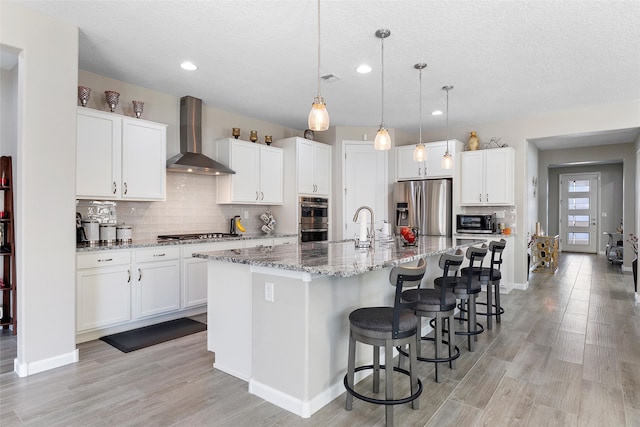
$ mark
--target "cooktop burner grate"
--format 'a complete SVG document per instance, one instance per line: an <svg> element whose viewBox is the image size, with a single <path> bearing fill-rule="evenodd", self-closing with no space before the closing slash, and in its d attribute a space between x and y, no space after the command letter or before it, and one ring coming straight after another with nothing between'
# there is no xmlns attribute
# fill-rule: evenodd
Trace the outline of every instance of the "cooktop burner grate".
<svg viewBox="0 0 640 427"><path fill-rule="evenodd" d="M156 238L160 241L181 240L196 240L200 239L223 238L227 238L238 237L238 234L226 233L214 232L210 233L192 233L182 234L164 235L160 235Z"/></svg>

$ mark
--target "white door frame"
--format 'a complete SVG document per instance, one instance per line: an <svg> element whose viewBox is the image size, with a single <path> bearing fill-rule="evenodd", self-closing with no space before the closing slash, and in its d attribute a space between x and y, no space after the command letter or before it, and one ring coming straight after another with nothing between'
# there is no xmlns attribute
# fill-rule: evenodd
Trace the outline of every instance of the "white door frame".
<svg viewBox="0 0 640 427"><path fill-rule="evenodd" d="M600 172L580 172L578 173L565 173L559 175L559 200L558 209L560 244L560 251L567 250L566 243L567 226L563 220L563 208L565 201L563 201L563 184L568 177L578 177L582 176L587 177L596 177L597 183L597 199L595 205L595 213L591 221L595 220L595 230L593 230L593 241L594 248L593 252L587 251L584 253L599 253L601 237L601 224L601 198L600 194L601 190L601 176Z"/></svg>

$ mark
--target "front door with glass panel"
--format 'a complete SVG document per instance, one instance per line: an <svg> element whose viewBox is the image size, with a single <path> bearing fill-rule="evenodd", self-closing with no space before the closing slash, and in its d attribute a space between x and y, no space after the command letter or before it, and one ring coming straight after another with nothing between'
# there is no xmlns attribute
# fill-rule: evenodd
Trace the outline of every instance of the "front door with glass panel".
<svg viewBox="0 0 640 427"><path fill-rule="evenodd" d="M562 251L592 253L597 253L597 238L599 202L598 198L599 182L599 174L583 173L579 174L560 174L560 237Z"/></svg>

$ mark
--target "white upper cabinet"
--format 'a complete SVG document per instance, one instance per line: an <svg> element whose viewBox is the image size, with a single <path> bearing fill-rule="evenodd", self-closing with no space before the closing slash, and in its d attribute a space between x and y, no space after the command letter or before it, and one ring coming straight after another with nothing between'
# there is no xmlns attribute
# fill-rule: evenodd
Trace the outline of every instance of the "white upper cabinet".
<svg viewBox="0 0 640 427"><path fill-rule="evenodd" d="M217 177L217 203L252 204L281 204L283 196L283 153L282 149L235 139L229 138L216 141L217 159L237 173L229 175L222 175Z"/></svg>
<svg viewBox="0 0 640 427"><path fill-rule="evenodd" d="M331 155L331 146L321 143L297 137L276 141L276 143L295 154L295 171L297 179L297 193L307 195L323 196L328 197L330 193Z"/></svg>
<svg viewBox="0 0 640 427"><path fill-rule="evenodd" d="M459 186L461 205L466 206L490 206L515 205L514 184L514 150L511 146L503 148L471 151L459 153L459 162L461 182Z"/></svg>
<svg viewBox="0 0 640 427"><path fill-rule="evenodd" d="M122 124L122 199L145 199L164 200L166 193L166 126L133 118L124 118Z"/></svg>
<svg viewBox="0 0 640 427"><path fill-rule="evenodd" d="M111 200L164 200L166 195L166 125L82 107L78 107L77 118L76 194L78 198L97 198Z"/></svg>
<svg viewBox="0 0 640 427"><path fill-rule="evenodd" d="M452 177L454 173L454 168L450 169L443 169L441 163L444 155L447 149L447 141L438 141L424 144L427 151L427 160L422 162L417 162L413 160L414 145L396 147L396 181L423 179L448 178ZM457 149L461 144L458 140L450 140L448 148L453 160L455 166L455 158Z"/></svg>

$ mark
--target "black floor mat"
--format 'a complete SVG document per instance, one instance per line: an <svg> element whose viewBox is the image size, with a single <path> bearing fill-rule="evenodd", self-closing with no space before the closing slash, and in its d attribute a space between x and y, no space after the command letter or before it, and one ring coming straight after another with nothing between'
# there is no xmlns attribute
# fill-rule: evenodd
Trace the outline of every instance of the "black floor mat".
<svg viewBox="0 0 640 427"><path fill-rule="evenodd" d="M195 333L207 330L207 325L189 318L178 319L144 327L124 332L101 337L101 340L126 353Z"/></svg>

